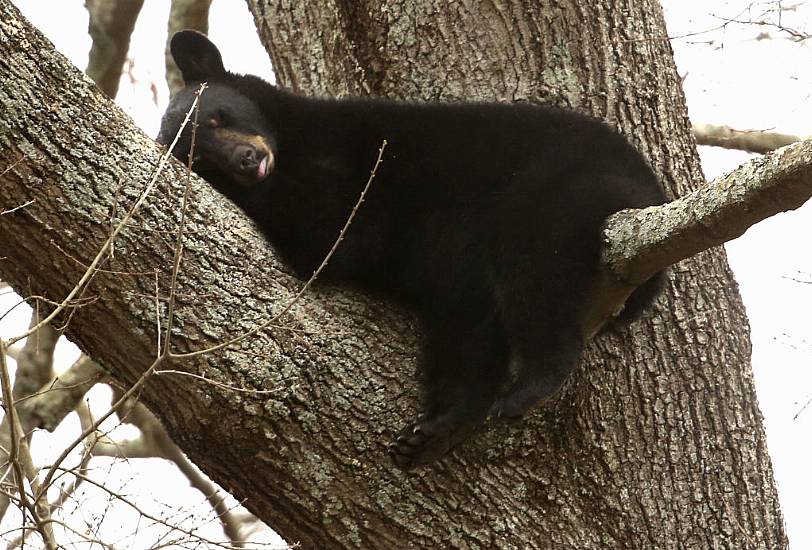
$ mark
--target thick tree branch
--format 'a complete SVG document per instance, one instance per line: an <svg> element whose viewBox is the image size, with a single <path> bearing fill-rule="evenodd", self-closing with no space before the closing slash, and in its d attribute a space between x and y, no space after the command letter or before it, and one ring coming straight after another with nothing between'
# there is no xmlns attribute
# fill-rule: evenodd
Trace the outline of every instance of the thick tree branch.
<svg viewBox="0 0 812 550"><path fill-rule="evenodd" d="M53 376L53 357L56 344L61 333L49 325L45 325L27 340L24 346L16 356L17 368L15 374L13 392L15 400L19 400L34 393L45 385ZM35 309L32 315L30 326L35 326L39 321L39 317Z"/></svg>
<svg viewBox="0 0 812 550"><path fill-rule="evenodd" d="M19 404L21 412L27 420L24 425L27 430L41 428L51 431L55 430L59 423L80 404L85 394L97 383L103 380L107 376L104 372L94 361L83 353L72 366L45 386L37 393Z"/></svg>
<svg viewBox="0 0 812 550"><path fill-rule="evenodd" d="M796 143L745 163L733 171L665 205L638 210L627 210L609 217L604 227L601 277L593 290L596 299L584 327L585 334L592 336L621 305L632 290L655 273L697 253L736 238L753 225L775 214L800 207L812 196L812 140Z"/></svg>
<svg viewBox="0 0 812 550"><path fill-rule="evenodd" d="M778 213L799 208L812 196L812 141L803 141L751 160L731 172L664 206L618 213L607 220L604 232L603 262L618 279L634 283L643 280L656 271L709 248L739 237L751 226Z"/></svg>

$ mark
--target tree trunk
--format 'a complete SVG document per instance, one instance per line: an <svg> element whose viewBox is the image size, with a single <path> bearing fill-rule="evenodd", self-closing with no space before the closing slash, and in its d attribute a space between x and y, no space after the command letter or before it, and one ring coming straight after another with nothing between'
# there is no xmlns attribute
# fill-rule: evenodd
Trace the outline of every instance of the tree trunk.
<svg viewBox="0 0 812 550"><path fill-rule="evenodd" d="M583 363L557 398L519 426L490 425L455 453L429 469L406 475L390 466L385 444L416 410L416 326L393 307L352 292L319 286L287 316L284 327L270 329L230 350L174 363L174 367L244 388L275 390L269 394L239 393L179 375L152 376L142 396L192 459L288 540L312 548L782 548L786 543L750 369L746 317L721 248L675 266L669 290L643 322L622 333L602 335L589 348ZM573 0L479 3L426 0L418 3L327 0L321 3L251 2L281 81L302 92L335 95L364 94L426 99L542 99L592 113L619 127L643 152L675 195L703 182L659 7L648 2ZM0 274L22 293L64 297L148 177L159 151L30 28L6 0L0 4L0 211L36 201L0 218ZM179 351L198 349L249 329L284 307L300 285L237 211L195 178L179 293L180 311L172 346ZM155 270L162 296L169 285L167 271L184 175L174 162L145 208L117 242L113 253L85 296L99 296L95 303L75 309L65 332L123 383L133 383L156 354Z"/></svg>

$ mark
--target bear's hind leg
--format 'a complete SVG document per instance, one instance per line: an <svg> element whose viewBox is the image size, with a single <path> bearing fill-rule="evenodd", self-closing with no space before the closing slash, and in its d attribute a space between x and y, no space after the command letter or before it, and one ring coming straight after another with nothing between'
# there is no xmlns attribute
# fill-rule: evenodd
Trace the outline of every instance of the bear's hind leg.
<svg viewBox="0 0 812 550"><path fill-rule="evenodd" d="M426 340L423 360L424 416L402 429L388 450L393 460L400 468L409 469L435 461L469 437L476 428L483 423L506 378L509 353L502 327L494 312L478 315L465 311L426 322Z"/></svg>
<svg viewBox="0 0 812 550"><path fill-rule="evenodd" d="M491 416L506 419L520 419L542 402L550 397L560 388L579 362L583 347L580 322L584 284L584 279L574 276L579 271L562 269L559 276L554 276L555 270L548 270L544 280L538 280L529 272L513 278L506 292L500 293L500 312L504 321L510 344L513 362L516 366L516 379L509 389L497 399L491 410Z"/></svg>
<svg viewBox="0 0 812 550"><path fill-rule="evenodd" d="M557 392L577 365L582 352L582 343L580 337L571 331L554 329L554 334L549 333L537 338L531 343L523 343L516 346L518 369L516 380L506 392L495 401L490 413L493 417L512 420L522 418L534 408Z"/></svg>

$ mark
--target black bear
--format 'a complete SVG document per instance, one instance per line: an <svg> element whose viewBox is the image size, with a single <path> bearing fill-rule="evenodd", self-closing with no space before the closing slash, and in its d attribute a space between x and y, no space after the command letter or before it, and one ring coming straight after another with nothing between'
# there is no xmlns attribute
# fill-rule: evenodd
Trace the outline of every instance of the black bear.
<svg viewBox="0 0 812 550"><path fill-rule="evenodd" d="M659 182L639 153L620 135L602 123L568 110L527 104L454 103L408 103L368 99L313 99L294 95L256 77L226 72L218 48L200 33L185 30L174 35L170 49L187 85L173 97L162 121L159 142L169 144L175 136L201 82L209 83L201 101L192 168L257 222L272 245L300 276L308 279L330 249L358 199L384 139L388 142L377 176L349 231L321 276L327 280L346 282L399 299L418 312L426 330L422 362L423 416L400 432L388 449L397 466L409 468L435 461L468 437L489 415L518 418L555 392L578 363L584 342L580 327L587 294L598 268L601 225L609 215L622 209L661 204L665 199ZM655 295L663 279L657 276L635 291L620 317L632 320ZM191 132L187 126L173 153L185 162L190 152Z"/></svg>

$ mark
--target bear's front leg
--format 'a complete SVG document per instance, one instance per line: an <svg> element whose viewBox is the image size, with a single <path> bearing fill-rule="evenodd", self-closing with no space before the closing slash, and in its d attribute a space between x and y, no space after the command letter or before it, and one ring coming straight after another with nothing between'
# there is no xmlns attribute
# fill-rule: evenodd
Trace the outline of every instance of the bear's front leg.
<svg viewBox="0 0 812 550"><path fill-rule="evenodd" d="M572 297L569 302L561 300L560 296L566 296L567 288L555 289L552 282L548 281L547 288L558 299L540 297L537 302L528 298L529 294L519 297L511 296L513 303L503 309L502 313L510 338L514 363L517 371L515 380L509 389L495 401L491 409L490 416L505 420L520 420L558 391L578 364L583 348L578 312L580 308L579 301Z"/></svg>
<svg viewBox="0 0 812 550"><path fill-rule="evenodd" d="M451 312L441 318L435 317L425 323L426 338L422 366L425 413L421 419L404 427L389 447L389 453L396 465L404 469L409 469L436 461L465 440L484 422L506 378L509 352L503 329L492 307L479 309L470 306L461 311Z"/></svg>

